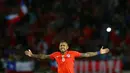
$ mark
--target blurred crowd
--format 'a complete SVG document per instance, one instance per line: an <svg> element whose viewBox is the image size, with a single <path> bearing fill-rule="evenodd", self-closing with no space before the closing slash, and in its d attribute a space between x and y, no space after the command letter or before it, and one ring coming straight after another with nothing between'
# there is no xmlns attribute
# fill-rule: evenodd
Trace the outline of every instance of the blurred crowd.
<svg viewBox="0 0 130 73"><path fill-rule="evenodd" d="M25 3L28 9L28 13L23 17L22 17L20 21L12 24L8 24L6 19L5 18L7 15L20 12L19 11L19 2L22 0L0 0L0 14L1 12L0 19L0 50L1 54L0 52L1 57L8 58L10 57L12 60L12 57L17 60L22 60L20 59L25 58L24 54L24 50L30 49L35 53L40 53L49 54L53 52L58 50L58 46L60 41L64 40L68 42L70 46L70 50L76 50L82 52L97 51L101 48L102 44L104 47L108 47L110 49L110 53L106 55L103 55L99 57L95 57L91 59L98 60L104 59L102 60L111 59L121 59L124 63L129 64L130 62L130 9L130 0L24 0ZM106 28L111 26L112 30L113 31L107 33ZM12 34L10 36L10 30ZM9 27L11 28L9 31Z"/></svg>

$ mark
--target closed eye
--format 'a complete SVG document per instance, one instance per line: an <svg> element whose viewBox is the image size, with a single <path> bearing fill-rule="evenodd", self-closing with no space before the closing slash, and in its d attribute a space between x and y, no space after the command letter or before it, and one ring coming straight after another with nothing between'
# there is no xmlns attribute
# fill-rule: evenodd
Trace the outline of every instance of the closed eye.
<svg viewBox="0 0 130 73"><path fill-rule="evenodd" d="M64 46L66 45L62 45L60 46Z"/></svg>

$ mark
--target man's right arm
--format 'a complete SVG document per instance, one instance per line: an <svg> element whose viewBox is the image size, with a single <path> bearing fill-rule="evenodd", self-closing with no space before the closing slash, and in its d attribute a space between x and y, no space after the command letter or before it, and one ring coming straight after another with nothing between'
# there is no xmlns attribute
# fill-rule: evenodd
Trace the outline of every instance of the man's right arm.
<svg viewBox="0 0 130 73"><path fill-rule="evenodd" d="M50 57L50 55L40 54L34 54L30 51L32 50L27 50L26 52L25 50L25 55L26 55L33 58L44 59L49 59Z"/></svg>
<svg viewBox="0 0 130 73"><path fill-rule="evenodd" d="M49 59L51 57L49 55L41 54L32 54L32 56L30 57L41 59Z"/></svg>

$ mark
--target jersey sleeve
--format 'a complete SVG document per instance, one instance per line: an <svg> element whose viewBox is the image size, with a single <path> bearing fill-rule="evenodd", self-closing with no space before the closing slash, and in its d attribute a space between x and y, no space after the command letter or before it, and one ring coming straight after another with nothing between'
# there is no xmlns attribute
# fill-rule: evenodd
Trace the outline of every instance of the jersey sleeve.
<svg viewBox="0 0 130 73"><path fill-rule="evenodd" d="M80 57L81 55L81 53L77 51L72 51L74 57Z"/></svg>
<svg viewBox="0 0 130 73"><path fill-rule="evenodd" d="M56 53L52 53L51 55L50 53L50 59L54 60L55 58Z"/></svg>

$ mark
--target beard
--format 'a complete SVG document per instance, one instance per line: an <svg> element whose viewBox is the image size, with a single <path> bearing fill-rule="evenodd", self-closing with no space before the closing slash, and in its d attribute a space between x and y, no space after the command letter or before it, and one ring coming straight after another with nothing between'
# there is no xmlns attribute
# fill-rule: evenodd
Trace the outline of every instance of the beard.
<svg viewBox="0 0 130 73"><path fill-rule="evenodd" d="M64 53L68 50L64 48L60 49L61 54L62 53Z"/></svg>

